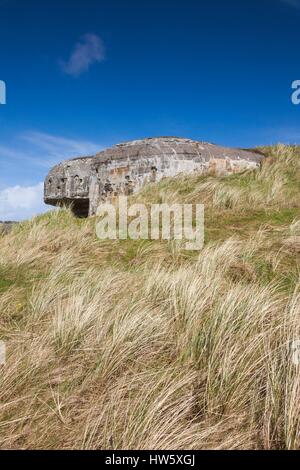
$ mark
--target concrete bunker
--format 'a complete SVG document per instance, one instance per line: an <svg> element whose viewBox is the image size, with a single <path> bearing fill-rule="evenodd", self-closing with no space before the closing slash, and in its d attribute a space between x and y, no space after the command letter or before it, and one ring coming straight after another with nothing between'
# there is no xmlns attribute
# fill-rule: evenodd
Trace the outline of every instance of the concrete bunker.
<svg viewBox="0 0 300 470"><path fill-rule="evenodd" d="M49 173L45 180L44 197L45 203L56 206L69 205L77 217L85 217L94 215L100 202L106 201L120 194L128 195L139 190L145 184L159 181L164 178L175 176L182 173L189 174L196 172L203 174L211 174L224 176L251 168L257 168L264 157L260 154L252 151L222 147L209 143L174 137L158 137L132 141L119 144L98 153L94 156L81 157L65 161L55 166Z"/></svg>

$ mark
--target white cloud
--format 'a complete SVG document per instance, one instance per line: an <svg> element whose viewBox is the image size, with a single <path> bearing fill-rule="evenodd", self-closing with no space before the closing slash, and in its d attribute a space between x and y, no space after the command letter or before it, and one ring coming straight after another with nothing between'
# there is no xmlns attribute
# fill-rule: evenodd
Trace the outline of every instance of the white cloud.
<svg viewBox="0 0 300 470"><path fill-rule="evenodd" d="M35 183L38 181L42 181L52 166L66 159L81 156L93 155L102 149L102 146L89 141L72 139L40 132L34 131L27 132L17 137L12 144L0 145L0 220L20 220L27 219L50 208L43 203L43 183Z"/></svg>
<svg viewBox="0 0 300 470"><path fill-rule="evenodd" d="M43 202L43 183L41 182L34 186L15 186L6 188L0 191L0 220L5 221L11 220L12 221L17 221L24 220L43 212L49 208Z"/></svg>
<svg viewBox="0 0 300 470"><path fill-rule="evenodd" d="M76 77L80 75L88 70L92 64L103 61L105 57L105 49L104 44L101 38L94 34L88 33L81 37L80 41L76 44L72 53L68 61L60 61L61 69L67 74Z"/></svg>

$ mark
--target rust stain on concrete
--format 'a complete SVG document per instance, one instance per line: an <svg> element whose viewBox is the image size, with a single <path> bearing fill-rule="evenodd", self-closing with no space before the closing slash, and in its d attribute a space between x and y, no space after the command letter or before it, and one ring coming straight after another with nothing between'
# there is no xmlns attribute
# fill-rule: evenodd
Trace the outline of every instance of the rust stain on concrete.
<svg viewBox="0 0 300 470"><path fill-rule="evenodd" d="M50 171L45 180L44 198L45 203L53 205L72 204L74 213L78 216L83 217L94 215L100 202L122 194L128 195L139 190L142 186L150 182L157 182L164 178L184 174L200 173L221 176L237 173L250 168L257 168L264 157L259 153L238 149L227 148L209 143L174 137L160 137L133 141L119 144L100 152L93 156L77 158L65 161L56 166Z"/></svg>

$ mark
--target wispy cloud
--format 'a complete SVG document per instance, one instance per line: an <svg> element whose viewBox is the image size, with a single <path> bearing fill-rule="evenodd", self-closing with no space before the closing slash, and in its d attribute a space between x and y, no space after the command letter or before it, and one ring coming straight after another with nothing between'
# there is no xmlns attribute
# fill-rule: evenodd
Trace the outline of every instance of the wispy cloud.
<svg viewBox="0 0 300 470"><path fill-rule="evenodd" d="M46 168L54 162L52 159L48 159L48 156L43 157L43 156L35 154L34 149L29 150L27 149L23 149L13 148L8 145L0 145L0 160L5 159L7 164L8 161L23 162L23 163L41 167Z"/></svg>
<svg viewBox="0 0 300 470"><path fill-rule="evenodd" d="M43 183L41 182L36 185L24 187L18 185L6 188L0 191L0 220L5 221L9 220L18 221L27 219L39 213L47 211L47 207L43 202Z"/></svg>
<svg viewBox="0 0 300 470"><path fill-rule="evenodd" d="M0 220L20 220L28 218L38 213L45 212L49 206L44 205L43 200L43 179L52 166L65 159L81 156L93 155L103 148L101 145L85 140L67 138L36 131L31 131L20 135L15 138L13 143L0 144Z"/></svg>
<svg viewBox="0 0 300 470"><path fill-rule="evenodd" d="M21 138L35 148L46 152L47 156L53 159L61 159L79 156L87 156L92 155L102 149L99 145L89 141L71 139L40 132L32 131L34 132L28 132L22 135Z"/></svg>
<svg viewBox="0 0 300 470"><path fill-rule="evenodd" d="M83 140L71 139L35 131L31 131L19 135L14 141L14 145L0 145L0 158L18 161L26 162L32 165L48 168L62 160L79 156L85 156L92 155L104 148L101 145L88 141Z"/></svg>
<svg viewBox="0 0 300 470"><path fill-rule="evenodd" d="M71 54L69 59L66 61L59 61L63 71L70 76L77 77L88 70L92 64L103 61L105 58L105 49L104 44L101 38L94 34L88 33L81 37L80 41L75 45L74 49Z"/></svg>
<svg viewBox="0 0 300 470"><path fill-rule="evenodd" d="M281 2L286 4L290 6L295 8L300 9L300 0L280 0Z"/></svg>

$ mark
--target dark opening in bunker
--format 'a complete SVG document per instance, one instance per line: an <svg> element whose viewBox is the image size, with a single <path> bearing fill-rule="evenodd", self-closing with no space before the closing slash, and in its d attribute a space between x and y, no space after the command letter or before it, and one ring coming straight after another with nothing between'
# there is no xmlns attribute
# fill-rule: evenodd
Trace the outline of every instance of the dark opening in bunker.
<svg viewBox="0 0 300 470"><path fill-rule="evenodd" d="M88 217L89 213L89 199L85 198L86 199L77 199L72 202L72 211L75 216L80 218L84 218Z"/></svg>

